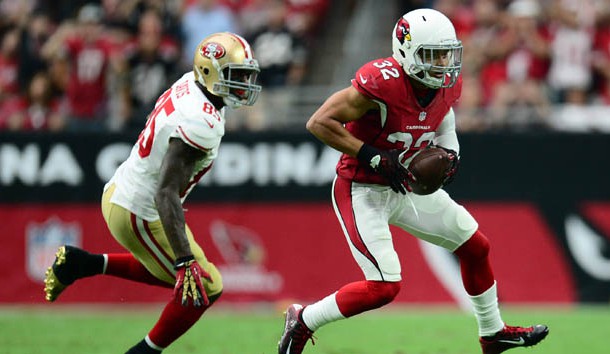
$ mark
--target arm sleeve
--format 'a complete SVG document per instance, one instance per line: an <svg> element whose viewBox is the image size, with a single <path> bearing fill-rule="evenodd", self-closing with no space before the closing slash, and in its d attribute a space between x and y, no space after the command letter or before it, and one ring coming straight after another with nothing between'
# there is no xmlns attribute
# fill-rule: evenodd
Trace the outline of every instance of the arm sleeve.
<svg viewBox="0 0 610 354"><path fill-rule="evenodd" d="M454 150L459 155L460 148L459 143L456 132L455 118L455 114L453 108L450 108L449 112L445 116L442 122L437 129L435 133L434 144L439 145L446 148Z"/></svg>

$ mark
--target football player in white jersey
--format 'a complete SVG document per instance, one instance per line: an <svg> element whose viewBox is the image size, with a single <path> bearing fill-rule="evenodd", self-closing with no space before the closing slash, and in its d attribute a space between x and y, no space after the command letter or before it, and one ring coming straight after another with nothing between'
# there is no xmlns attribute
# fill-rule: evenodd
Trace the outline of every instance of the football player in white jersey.
<svg viewBox="0 0 610 354"><path fill-rule="evenodd" d="M45 288L46 300L53 302L62 292L77 279L98 274L105 274L172 289L173 294L155 325L145 338L127 351L127 353L159 353L187 331L219 297L223 289L221 276L215 265L209 262L185 221L182 203L201 177L211 168L224 133L224 111L226 106L233 108L254 104L261 89L256 83L259 67L248 42L236 34L225 32L210 35L200 43L194 55L193 71L185 74L160 96L127 160L122 163L104 189L102 200L102 212L112 236L130 253L112 254L93 254L70 245L60 246L53 264L46 273Z"/></svg>

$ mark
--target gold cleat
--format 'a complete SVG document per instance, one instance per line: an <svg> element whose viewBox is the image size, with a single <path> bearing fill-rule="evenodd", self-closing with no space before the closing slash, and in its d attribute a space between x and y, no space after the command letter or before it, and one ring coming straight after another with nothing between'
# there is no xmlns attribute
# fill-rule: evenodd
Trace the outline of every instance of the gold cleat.
<svg viewBox="0 0 610 354"><path fill-rule="evenodd" d="M66 263L66 246L61 246L58 250L56 254L56 258L52 266L47 269L45 273L44 287L45 295L45 299L50 302L55 301L60 294L66 289L68 285L62 284L57 277L55 272L56 268Z"/></svg>

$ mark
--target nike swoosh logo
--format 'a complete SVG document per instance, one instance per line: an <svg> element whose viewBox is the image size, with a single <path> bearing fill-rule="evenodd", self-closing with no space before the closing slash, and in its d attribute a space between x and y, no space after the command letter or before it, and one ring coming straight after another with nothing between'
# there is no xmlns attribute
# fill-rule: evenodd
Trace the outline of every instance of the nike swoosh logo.
<svg viewBox="0 0 610 354"><path fill-rule="evenodd" d="M214 126L215 125L211 123L206 119L204 119L206 123L207 123L210 128L213 128Z"/></svg>
<svg viewBox="0 0 610 354"><path fill-rule="evenodd" d="M361 75L363 74L359 74L360 79L362 83L362 84L366 84L368 80Z"/></svg>
<svg viewBox="0 0 610 354"><path fill-rule="evenodd" d="M519 340L498 340L498 342L502 342L512 344L518 345L522 345L525 344L525 340L523 338L519 338Z"/></svg>

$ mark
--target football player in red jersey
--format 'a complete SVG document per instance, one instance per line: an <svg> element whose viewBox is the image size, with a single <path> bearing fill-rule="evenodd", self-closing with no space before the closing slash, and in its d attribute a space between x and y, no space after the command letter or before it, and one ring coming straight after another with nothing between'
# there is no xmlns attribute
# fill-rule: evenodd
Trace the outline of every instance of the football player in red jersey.
<svg viewBox="0 0 610 354"><path fill-rule="evenodd" d="M195 52L192 71L186 73L160 96L127 160L123 162L105 186L102 198L102 213L112 236L129 252L119 253L93 254L71 245L61 246L52 265L46 273L44 292L48 301L55 301L61 293L78 279L99 274L105 274L146 284L175 289L157 322L144 339L128 350L127 354L149 354L160 353L196 323L203 314L221 295L223 288L221 275L215 265L208 260L185 221L183 202L202 176L210 170L218 154L220 143L225 131L225 105L233 108L254 104L261 89L255 82L259 69L249 44L241 37L232 33L224 32L210 35L201 41Z"/></svg>
<svg viewBox="0 0 610 354"><path fill-rule="evenodd" d="M447 174L446 182L450 180L457 167L459 148L452 106L460 96L462 46L449 19L440 12L430 9L417 9L406 14L398 20L393 33L393 56L370 61L358 70L351 86L332 94L307 122L307 129L321 141L343 153L337 165L337 176L333 184L333 206L354 258L363 271L365 280L349 283L319 301L304 307L298 304L291 304L286 311L285 329L278 344L278 354L299 354L317 329L326 324L386 305L395 298L401 287L401 266L393 244L390 225L394 225L421 239L445 248L455 254L460 262L463 285L471 300L479 329L480 343L484 354L500 353L514 347L535 345L548 334L547 326L515 327L506 325L500 316L495 279L489 261L489 241L479 229L476 221L466 209L458 204L442 189L428 195L416 195L410 191L409 182L413 178L405 169L414 154L432 144L445 148L457 163Z"/></svg>

